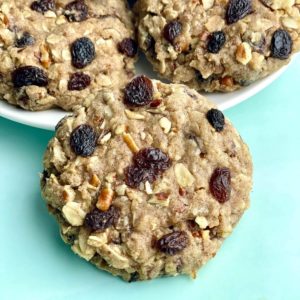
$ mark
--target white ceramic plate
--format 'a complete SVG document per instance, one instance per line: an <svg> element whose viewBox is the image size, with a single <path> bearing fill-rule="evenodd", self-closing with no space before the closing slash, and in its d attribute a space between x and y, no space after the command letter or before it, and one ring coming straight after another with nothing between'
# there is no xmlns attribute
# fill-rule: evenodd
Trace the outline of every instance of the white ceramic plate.
<svg viewBox="0 0 300 300"><path fill-rule="evenodd" d="M0 115L8 119L31 126L49 130L53 130L60 119L62 119L67 113L58 109L47 110L49 111L35 112L25 111L9 104L4 101L0 101ZM275 80L288 68L286 67L273 74L249 86L235 92L222 94L218 93L207 94L208 98L217 104L220 109L224 110L236 105L241 102L251 97L268 86ZM137 65L137 74L144 74L152 78L157 78L157 75L152 70L151 66L142 55Z"/></svg>

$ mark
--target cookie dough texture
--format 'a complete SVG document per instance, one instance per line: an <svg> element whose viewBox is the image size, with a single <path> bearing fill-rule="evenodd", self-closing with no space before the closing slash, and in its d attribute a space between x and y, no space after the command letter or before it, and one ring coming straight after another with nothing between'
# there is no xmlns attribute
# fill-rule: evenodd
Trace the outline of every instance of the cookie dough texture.
<svg viewBox="0 0 300 300"><path fill-rule="evenodd" d="M118 51L118 44L125 38L134 38L131 12L127 9L127 2L122 0L105 1L101 0L89 0L79 1L88 7L87 18L79 22L70 22L66 16L66 6L74 1L68 0L55 0L55 9L42 13L31 9L32 0L1 0L0 5L0 71L1 75L0 88L0 97L10 103L28 110L44 110L56 106L60 107L66 110L71 110L75 105L82 104L87 105L94 100L97 93L103 89L120 88L134 73L134 58L127 57ZM48 85L44 87L33 85L17 88L13 86L11 75L14 70L25 66L34 66L42 69L47 74L49 81ZM96 55L91 64L82 69L77 69L72 65L70 48L73 41L86 36L94 43ZM89 75L91 81L90 85L81 90L69 90L68 83L72 74L79 72ZM19 48L16 45L17 41L25 34L29 33L34 38L34 44Z"/></svg>
<svg viewBox="0 0 300 300"><path fill-rule="evenodd" d="M152 279L159 276L185 274L195 277L197 270L215 255L225 238L230 234L249 204L249 196L252 185L252 163L248 148L227 118L223 132L217 132L207 120L206 113L214 106L195 91L178 84L168 85L152 80L154 91L153 100L161 99L161 104L155 108L150 106L132 109L123 105L122 96L111 93L102 93L101 99L88 108L77 108L74 115L62 120L58 125L55 136L49 143L44 159L44 171L41 183L42 193L50 212L55 215L60 225L62 238L71 245L73 251L98 267L120 276L129 281ZM155 147L160 149L171 158L171 166L151 184L143 182L138 189L128 187L125 183L124 170L132 164L133 150ZM119 217L116 224L104 230L92 231L84 223L87 213L92 212L105 188L106 194L113 195L111 205L119 209ZM94 128L99 137L95 151L90 157L76 156L69 144L73 130L86 123ZM209 181L214 170L219 167L229 168L231 175L231 195L229 201L221 204L210 194ZM163 236L175 231L184 231L188 239L187 245L181 252L171 255L161 252L154 243Z"/></svg>
<svg viewBox="0 0 300 300"><path fill-rule="evenodd" d="M251 2L252 12L233 24L226 24L226 11L230 1L226 0L204 0L200 1L186 0L139 0L136 5L135 10L138 16L138 35L140 47L145 51L147 57L162 77L177 83L184 83L198 90L207 91L232 91L248 85L274 72L288 63L291 59L280 59L271 57L270 45L274 32L279 29L287 30L293 41L293 53L300 50L300 0L252 0L243 2ZM227 40L219 53L209 53L206 48L212 32L224 31ZM182 25L182 31L171 44L164 38L163 31L166 24L174 20L179 21ZM240 8L244 7L240 3Z"/></svg>

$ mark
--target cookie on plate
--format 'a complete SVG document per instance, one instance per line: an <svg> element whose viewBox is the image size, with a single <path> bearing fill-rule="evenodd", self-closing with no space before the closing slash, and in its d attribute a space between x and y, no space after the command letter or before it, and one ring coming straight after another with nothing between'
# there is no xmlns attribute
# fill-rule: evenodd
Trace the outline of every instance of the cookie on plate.
<svg viewBox="0 0 300 300"><path fill-rule="evenodd" d="M300 49L300 1L264 0L204 0L200 1L184 0L138 0L135 9L139 19L138 26L138 35L140 47L145 51L147 57L161 76L178 83L184 83L198 90L203 90L208 92L217 91L232 91L248 85L266 76L284 66L290 61L291 55Z"/></svg>
<svg viewBox="0 0 300 300"><path fill-rule="evenodd" d="M129 83L121 95L108 92L99 95L101 101L96 101L88 108L79 107L73 116L65 118L58 124L55 136L49 143L44 159L44 170L41 182L42 193L50 212L56 216L65 242L71 245L73 251L97 266L129 281L152 279L159 276L185 274L195 277L198 269L215 255L224 240L231 232L249 205L249 196L252 185L252 163L248 148L228 119L209 102L195 91L179 84L166 84L140 76Z"/></svg>
<svg viewBox="0 0 300 300"><path fill-rule="evenodd" d="M131 13L127 7L127 2L122 0L107 1L101 0L40 0L36 1L28 0L1 0L0 5L0 71L1 75L0 90L0 97L12 104L20 106L28 110L42 110L57 106L69 111L76 105L83 104L87 105L94 100L97 93L104 89L121 88L134 74L134 62L137 50L137 46L134 40L134 32Z"/></svg>

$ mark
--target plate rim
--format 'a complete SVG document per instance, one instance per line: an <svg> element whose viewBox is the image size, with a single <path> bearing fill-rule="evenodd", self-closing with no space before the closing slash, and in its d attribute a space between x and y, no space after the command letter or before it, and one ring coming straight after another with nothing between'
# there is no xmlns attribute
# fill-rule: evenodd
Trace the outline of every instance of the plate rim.
<svg viewBox="0 0 300 300"><path fill-rule="evenodd" d="M61 110L57 109L53 109L42 111L35 112L29 111L24 110L5 101L0 100L0 116L6 119L25 125L36 128L52 131L54 131L55 126L60 119L67 115L73 112L65 112ZM233 97L223 103L219 104L214 102L214 98L218 95L224 95L221 93L207 93L203 95L216 104L221 111L231 108L248 99L252 97L267 87L273 82L277 79L286 71L290 64L294 62L294 56L291 62L277 71L271 74L266 77L255 82L249 86L227 94ZM52 122L46 121L49 119L49 115Z"/></svg>

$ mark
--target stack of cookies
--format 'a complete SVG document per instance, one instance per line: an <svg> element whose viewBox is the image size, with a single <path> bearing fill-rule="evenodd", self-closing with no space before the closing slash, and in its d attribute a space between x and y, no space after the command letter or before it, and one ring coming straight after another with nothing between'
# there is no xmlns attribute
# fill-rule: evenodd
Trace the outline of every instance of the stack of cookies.
<svg viewBox="0 0 300 300"><path fill-rule="evenodd" d="M73 112L57 124L55 136L49 143L44 159L44 169L41 180L42 193L50 211L59 223L62 237L75 253L97 266L128 281L145 280L167 275L187 274L194 278L198 269L216 254L221 245L249 206L249 197L252 186L252 163L249 150L229 120L199 92L228 92L238 89L270 74L288 63L292 54L300 49L300 0L138 0L132 12L123 0L106 1L102 0L1 0L0 5L0 71L1 75L0 92L1 98L24 109L36 111L57 107ZM134 64L137 58L138 44L161 77L171 80L169 84L140 75L135 77Z"/></svg>

